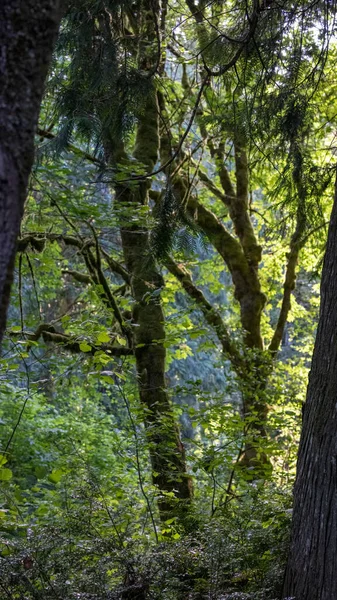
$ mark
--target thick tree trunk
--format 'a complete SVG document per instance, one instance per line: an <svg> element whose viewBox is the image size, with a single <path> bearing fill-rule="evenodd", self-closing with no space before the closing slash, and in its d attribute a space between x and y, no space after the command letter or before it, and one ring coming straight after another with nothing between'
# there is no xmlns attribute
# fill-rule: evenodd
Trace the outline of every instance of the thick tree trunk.
<svg viewBox="0 0 337 600"><path fill-rule="evenodd" d="M272 470L272 466L267 453L266 444L268 438L266 426L268 413L268 402L267 389L268 381L272 368L272 361L270 356L265 352L255 349L253 352L245 356L245 363L238 375L238 386L241 392L242 398L242 413L244 421L244 448L242 456L240 460L240 466L248 469L247 473L250 479L263 478L269 476Z"/></svg>
<svg viewBox="0 0 337 600"><path fill-rule="evenodd" d="M172 409L166 387L165 376L165 362L166 352L164 344L165 338L164 318L160 298L160 290L164 284L162 277L157 271L154 261L149 251L149 236L146 230L139 228L131 230L122 229L122 237L125 260L131 275L132 295L136 302L133 312L135 352L140 398L144 408L144 417L149 445L154 483L162 494L158 502L161 516L163 520L173 516L180 517L184 515L192 497L191 481L187 474L183 444L180 442L179 430Z"/></svg>
<svg viewBox="0 0 337 600"><path fill-rule="evenodd" d="M336 600L337 596L337 408L337 345L336 341L337 323L337 180L336 178L335 197L330 224L321 285L321 305L319 322L306 399L297 468L297 477L294 492L294 507L291 545L283 592L283 597L299 600Z"/></svg>
<svg viewBox="0 0 337 600"><path fill-rule="evenodd" d="M60 18L59 0L1 0L0 5L0 36L1 44L0 67L0 249L0 342L6 326L6 316L13 274L17 237L20 226L26 194L28 178L32 167L34 152L34 133L38 118L44 83Z"/></svg>
<svg viewBox="0 0 337 600"><path fill-rule="evenodd" d="M144 408L144 419L149 446L152 469L152 479L161 494L158 502L161 518L165 520L173 516L184 519L192 497L192 483L187 474L184 449L180 437L178 425L174 416L165 381L165 362L166 358L164 316L161 304L160 290L164 285L163 279L158 271L151 251L148 227L131 224L127 227L123 226L121 232L123 251L126 265L130 274L132 295L135 301L133 311L134 343L140 398ZM159 148L159 131L157 97L154 89L148 98L145 111L138 123L134 157L145 164L149 172L154 168ZM118 186L116 196L122 204L137 207L148 203L148 182L142 181L137 186L127 187Z"/></svg>

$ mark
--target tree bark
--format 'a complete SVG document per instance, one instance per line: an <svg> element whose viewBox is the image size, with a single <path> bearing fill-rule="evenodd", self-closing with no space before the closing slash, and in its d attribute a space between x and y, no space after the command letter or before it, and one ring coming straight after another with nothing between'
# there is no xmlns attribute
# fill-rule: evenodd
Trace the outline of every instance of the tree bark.
<svg viewBox="0 0 337 600"><path fill-rule="evenodd" d="M0 4L0 37L1 43L0 66L0 249L0 342L4 333L15 259L16 242L19 231L27 189L28 178L32 167L34 155L34 134L38 118L44 83L60 18L60 0L3 0Z"/></svg>
<svg viewBox="0 0 337 600"><path fill-rule="evenodd" d="M173 516L180 517L184 515L192 498L192 488L191 481L187 474L184 449L180 438L178 426L172 409L165 382L165 362L166 356L164 318L160 297L160 290L164 284L162 277L157 271L153 258L149 251L149 235L147 230L139 228L131 230L122 229L122 239L126 264L131 274L131 289L135 303L133 311L135 352L140 399L144 407L144 418L149 444L153 482L162 494L158 501L161 517L164 521Z"/></svg>
<svg viewBox="0 0 337 600"><path fill-rule="evenodd" d="M337 346L336 342L337 322L337 177L336 179L334 204L331 217L321 283L321 304L319 322L312 362L306 401L304 408L303 423L297 466L297 475L294 492L294 506L291 544L282 597L300 600L335 600L337 596L337 407L336 399L337 381Z"/></svg>
<svg viewBox="0 0 337 600"><path fill-rule="evenodd" d="M166 358L164 316L161 304L160 292L164 285L163 279L158 271L151 251L148 227L131 224L121 228L122 243L126 266L130 274L132 295L135 301L133 311L134 343L140 398L144 408L144 420L149 444L153 481L161 493L158 503L161 517L164 521L173 516L183 519L192 497L192 483L187 474L184 448L180 438L179 429L174 416L165 381L165 362ZM153 170L159 148L159 131L157 98L155 90L148 98L145 111L138 124L134 157L143 162L149 170ZM120 202L130 204L147 204L149 183L141 181L136 187L119 187L116 194Z"/></svg>

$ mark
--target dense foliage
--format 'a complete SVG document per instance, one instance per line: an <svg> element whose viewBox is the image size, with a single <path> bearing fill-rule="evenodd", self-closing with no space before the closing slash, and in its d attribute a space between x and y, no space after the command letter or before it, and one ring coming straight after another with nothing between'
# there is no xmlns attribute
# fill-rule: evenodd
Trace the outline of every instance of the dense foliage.
<svg viewBox="0 0 337 600"><path fill-rule="evenodd" d="M288 545L296 457L306 385L318 316L320 272L332 199L336 108L335 51L332 41L334 10L325 4L278 5L271 1L244 6L236 2L130 2L73 0L64 18L40 116L36 157L18 245L15 284L1 359L0 406L0 597L14 599L177 599L270 600L279 597Z"/></svg>

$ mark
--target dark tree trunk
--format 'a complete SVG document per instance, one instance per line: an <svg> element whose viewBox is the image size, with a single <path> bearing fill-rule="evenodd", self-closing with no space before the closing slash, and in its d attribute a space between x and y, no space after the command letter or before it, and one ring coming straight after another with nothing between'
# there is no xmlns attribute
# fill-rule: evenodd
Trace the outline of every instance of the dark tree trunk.
<svg viewBox="0 0 337 600"><path fill-rule="evenodd" d="M150 250L148 230L139 228L122 230L122 236L125 260L131 275L132 295L136 302L133 311L135 352L140 398L144 408L144 419L151 458L153 482L162 494L158 502L161 518L165 520L175 515L183 522L192 498L192 483L187 473L184 448L180 438L179 430L166 387L165 374L165 362L166 358L164 317L159 293L164 284L162 277L158 272Z"/></svg>
<svg viewBox="0 0 337 600"><path fill-rule="evenodd" d="M334 204L332 212L322 276L320 316L303 418L303 426L300 444L297 468L297 477L294 492L294 508L291 545L283 592L283 597L299 600L336 600L337 596L337 404L337 211L337 179L336 179Z"/></svg>
<svg viewBox="0 0 337 600"><path fill-rule="evenodd" d="M60 15L59 0L0 0L0 41L1 45L0 62L0 342L4 333L15 259L16 242L20 226L26 194L28 179L34 158L34 133L38 118L44 83L51 55L54 40L57 34Z"/></svg>
<svg viewBox="0 0 337 600"><path fill-rule="evenodd" d="M142 206L148 205L151 182L150 178L137 181L115 183L115 203L121 207L129 207L129 213L122 218L120 228L124 258L130 277L132 296L134 301L132 313L132 334L136 363L139 394L143 410L146 434L151 462L153 483L157 486L159 494L158 505L161 519L165 521L171 517L176 517L185 525L192 498L192 481L187 472L184 449L180 436L179 428L165 383L165 363L166 359L164 314L161 303L161 289L164 283L155 261L150 242L149 225L145 222L136 225L134 217ZM159 145L159 111L155 86L150 84L155 72L159 69L157 35L155 15L162 15L160 3L145 0L139 15L134 15L135 21L139 20L136 46L131 49L140 69L149 81L146 103L143 110L139 111L135 143L132 157L114 130L104 129L105 160L114 169L128 165L131 169L135 159L144 165L147 172L152 172L158 159ZM95 105L99 115L103 105L102 122L106 119L105 112L110 110L110 105L105 106L100 97ZM104 21L101 30L107 44L112 44L109 30Z"/></svg>
<svg viewBox="0 0 337 600"><path fill-rule="evenodd" d="M131 224L121 228L122 243L126 266L130 274L132 294L135 301L133 309L134 333L134 343L140 398L144 408L144 419L149 445L153 481L161 493L158 504L162 521L176 515L183 523L192 499L192 482L187 473L184 449L165 383L165 363L166 359L165 338L165 319L161 303L161 290L165 285L156 265L150 244L148 228ZM154 89L148 98L144 115L139 120L133 157L143 161L150 171L154 168L159 147L159 131L157 97ZM148 203L149 182L143 182L132 188L119 188L117 194L118 199L126 204L143 205Z"/></svg>

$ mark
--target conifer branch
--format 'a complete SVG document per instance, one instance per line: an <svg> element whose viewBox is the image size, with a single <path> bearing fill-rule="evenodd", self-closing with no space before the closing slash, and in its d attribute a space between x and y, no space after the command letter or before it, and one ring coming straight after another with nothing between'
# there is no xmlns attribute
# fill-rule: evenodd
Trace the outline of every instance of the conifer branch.
<svg viewBox="0 0 337 600"><path fill-rule="evenodd" d="M95 164L99 165L100 167L104 167L105 165L103 162L91 154L79 148L72 144L67 144L67 150L71 152L77 156ZM58 136L49 131L38 128L36 132L38 136L45 139L54 140Z"/></svg>

